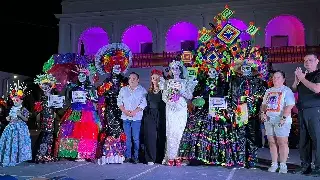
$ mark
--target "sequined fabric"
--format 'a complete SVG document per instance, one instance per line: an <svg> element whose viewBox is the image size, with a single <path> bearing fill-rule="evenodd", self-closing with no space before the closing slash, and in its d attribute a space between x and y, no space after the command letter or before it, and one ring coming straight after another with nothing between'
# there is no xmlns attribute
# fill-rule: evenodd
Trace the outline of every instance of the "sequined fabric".
<svg viewBox="0 0 320 180"><path fill-rule="evenodd" d="M54 109L48 107L48 97L43 95L42 99L43 109L41 113L40 111L40 133L38 139L36 143L36 151L35 162L37 163L41 163L50 162L55 160L54 155L54 129L55 131L54 122Z"/></svg>
<svg viewBox="0 0 320 180"><path fill-rule="evenodd" d="M100 165L106 164L119 163L123 163L124 159L124 155L126 147L125 146L125 135L123 129L121 117L122 113L117 104L117 98L121 87L119 83L114 83L112 87L104 93L105 101L104 123L104 132L106 136L102 146L102 153L103 155L98 161Z"/></svg>
<svg viewBox="0 0 320 180"><path fill-rule="evenodd" d="M96 159L96 154L100 124L100 120L92 101L87 98L86 104L76 103L72 103L70 108L66 112L65 116L62 118L62 122L59 130L57 143L56 145L58 149L58 157L70 158L91 159ZM87 91L79 87L75 90Z"/></svg>

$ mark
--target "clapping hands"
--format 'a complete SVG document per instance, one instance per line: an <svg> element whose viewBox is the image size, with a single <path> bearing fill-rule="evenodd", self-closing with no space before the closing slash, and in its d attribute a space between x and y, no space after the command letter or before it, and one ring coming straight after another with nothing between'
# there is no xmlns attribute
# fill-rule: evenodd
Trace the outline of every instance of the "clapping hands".
<svg viewBox="0 0 320 180"><path fill-rule="evenodd" d="M299 67L297 67L295 71L295 79L296 81L300 81L305 78L306 74L301 71L303 70Z"/></svg>

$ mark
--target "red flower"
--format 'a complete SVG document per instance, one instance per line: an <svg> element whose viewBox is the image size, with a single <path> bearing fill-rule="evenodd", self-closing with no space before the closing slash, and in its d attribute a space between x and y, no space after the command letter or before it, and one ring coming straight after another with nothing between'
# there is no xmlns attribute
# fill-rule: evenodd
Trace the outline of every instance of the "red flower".
<svg viewBox="0 0 320 180"><path fill-rule="evenodd" d="M126 137L125 133L121 133L120 135L120 139L122 142L126 142Z"/></svg>
<svg viewBox="0 0 320 180"><path fill-rule="evenodd" d="M39 113L40 112L43 110L43 106L42 106L41 102L35 102L35 104L34 108L35 112Z"/></svg>

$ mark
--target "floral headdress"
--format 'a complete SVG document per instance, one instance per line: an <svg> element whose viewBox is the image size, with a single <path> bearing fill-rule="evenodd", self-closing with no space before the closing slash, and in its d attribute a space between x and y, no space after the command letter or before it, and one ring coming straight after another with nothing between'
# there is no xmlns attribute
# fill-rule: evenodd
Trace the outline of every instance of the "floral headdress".
<svg viewBox="0 0 320 180"><path fill-rule="evenodd" d="M155 74L161 76L162 76L162 71L161 70L153 69L151 72L151 76Z"/></svg>
<svg viewBox="0 0 320 180"><path fill-rule="evenodd" d="M183 61L179 60L173 60L169 65L170 68L176 67L180 67L182 68L182 72L181 72L183 76L183 78L187 78L188 77L188 73L187 69L184 65Z"/></svg>
<svg viewBox="0 0 320 180"><path fill-rule="evenodd" d="M19 85L16 83L14 83L14 84L10 86L10 98L12 99L14 97L18 97L19 99L23 99L24 97L30 93L30 91L26 91L27 87L24 83L19 84Z"/></svg>
<svg viewBox="0 0 320 180"><path fill-rule="evenodd" d="M39 75L36 75L38 76L34 79L34 83L39 85L48 83L49 85L50 83L51 87L54 87L57 82L56 78L51 74L43 74Z"/></svg>

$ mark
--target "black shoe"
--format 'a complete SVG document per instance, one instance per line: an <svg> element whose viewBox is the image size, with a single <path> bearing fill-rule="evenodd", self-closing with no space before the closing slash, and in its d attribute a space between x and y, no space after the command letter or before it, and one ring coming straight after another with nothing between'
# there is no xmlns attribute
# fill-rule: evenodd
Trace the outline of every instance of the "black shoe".
<svg viewBox="0 0 320 180"><path fill-rule="evenodd" d="M133 164L138 164L140 162L136 159L134 159L133 162Z"/></svg>
<svg viewBox="0 0 320 180"><path fill-rule="evenodd" d="M311 175L315 177L320 177L320 169L314 169L313 171L312 169Z"/></svg>
<svg viewBox="0 0 320 180"><path fill-rule="evenodd" d="M312 171L312 170L311 166L307 166L305 167L301 167L300 171L297 172L300 174L307 175L311 173Z"/></svg>
<svg viewBox="0 0 320 180"><path fill-rule="evenodd" d="M124 163L128 163L132 160L129 158L124 158L126 159L122 162Z"/></svg>

